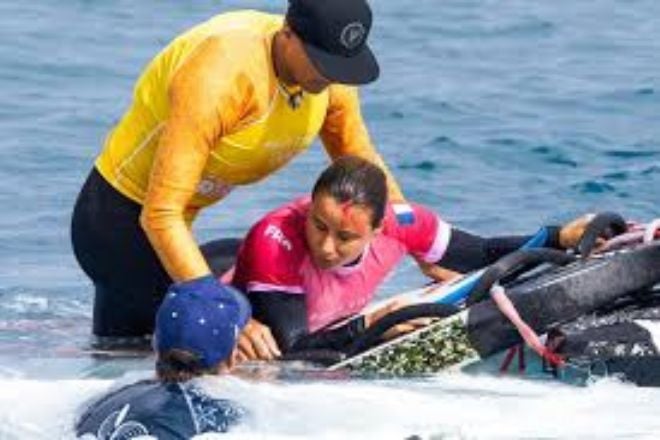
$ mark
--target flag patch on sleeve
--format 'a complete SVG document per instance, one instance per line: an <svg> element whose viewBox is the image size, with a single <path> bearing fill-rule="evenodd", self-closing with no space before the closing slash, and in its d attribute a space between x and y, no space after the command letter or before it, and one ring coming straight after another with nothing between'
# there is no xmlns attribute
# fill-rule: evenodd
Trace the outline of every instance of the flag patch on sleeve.
<svg viewBox="0 0 660 440"><path fill-rule="evenodd" d="M392 205L397 221L401 225L409 225L414 224L415 220L414 212L412 208L409 204L405 203L396 203Z"/></svg>

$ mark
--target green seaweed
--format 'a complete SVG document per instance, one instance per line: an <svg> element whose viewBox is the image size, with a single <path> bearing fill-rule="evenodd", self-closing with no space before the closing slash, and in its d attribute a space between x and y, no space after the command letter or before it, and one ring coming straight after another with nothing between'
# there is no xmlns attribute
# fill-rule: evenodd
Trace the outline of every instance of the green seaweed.
<svg viewBox="0 0 660 440"><path fill-rule="evenodd" d="M477 356L468 339L466 329L463 323L457 320L451 320L451 322L440 323L431 326L425 331L419 333L416 337L404 339L399 343L375 350L373 354L368 354L347 367L353 371L363 374L382 374L400 376L429 374L438 372L448 367L459 363L471 357Z"/></svg>

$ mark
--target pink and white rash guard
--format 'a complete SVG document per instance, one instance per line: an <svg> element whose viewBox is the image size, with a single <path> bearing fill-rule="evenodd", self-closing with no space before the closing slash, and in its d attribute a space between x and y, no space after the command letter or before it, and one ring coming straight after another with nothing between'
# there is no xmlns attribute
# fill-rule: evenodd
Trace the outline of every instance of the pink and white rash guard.
<svg viewBox="0 0 660 440"><path fill-rule="evenodd" d="M295 295L305 295L309 331L314 332L338 320L360 312L370 301L379 286L405 254L413 255L433 264L442 258L450 239L450 226L425 207L418 205L391 205L387 207L382 232L375 236L356 264L323 270L315 266L310 256L305 237L305 223L311 200L308 196L272 211L251 228L239 252L232 284L247 292L283 292ZM408 216L406 221L400 222L402 209L412 211L412 216Z"/></svg>

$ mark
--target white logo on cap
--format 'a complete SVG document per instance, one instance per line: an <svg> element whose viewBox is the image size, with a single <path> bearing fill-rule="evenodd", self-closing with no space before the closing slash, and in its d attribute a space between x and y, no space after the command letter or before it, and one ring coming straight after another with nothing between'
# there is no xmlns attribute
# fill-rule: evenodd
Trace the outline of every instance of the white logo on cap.
<svg viewBox="0 0 660 440"><path fill-rule="evenodd" d="M340 41L343 46L350 50L354 49L362 44L366 34L366 30L364 26L361 22L352 22L344 27L341 33L340 37Z"/></svg>

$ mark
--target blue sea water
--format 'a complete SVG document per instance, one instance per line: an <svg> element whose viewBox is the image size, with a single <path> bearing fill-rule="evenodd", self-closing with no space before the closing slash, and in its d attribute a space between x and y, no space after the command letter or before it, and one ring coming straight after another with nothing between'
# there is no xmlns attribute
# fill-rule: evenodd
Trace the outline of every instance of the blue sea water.
<svg viewBox="0 0 660 440"><path fill-rule="evenodd" d="M362 89L363 111L374 141L410 199L428 204L453 223L486 234L535 231L539 225L566 220L586 211L616 210L633 219L646 220L659 216L660 160L660 3L653 0L601 0L594 2L523 0L407 0L395 1L373 0L375 22L371 42L383 70L379 81ZM63 397L67 408L77 401L73 389L102 389L95 381L77 381L80 370L72 371L66 357L88 343L92 301L92 289L73 258L68 234L72 205L107 132L128 105L133 83L148 60L176 34L216 13L241 7L283 12L286 1L143 1L43 0L27 3L0 1L0 207L0 383L14 391L4 396L48 392L53 379L75 380ZM259 215L310 188L315 176L328 161L317 144L282 171L257 187L241 188L222 203L204 213L195 230L200 240L241 234ZM16 409L16 397L0 398L0 438L51 438L38 428L25 428L33 417L57 427L61 420L49 417L58 400L47 400L43 407ZM611 406L625 408L624 401L611 401L601 384L597 389L562 392L599 414ZM382 287L381 297L417 285L423 281L409 261ZM637 427L612 433L649 438L659 428L648 408L638 415ZM613 391L658 412L660 394L614 386ZM457 431L436 431L479 438L496 432L471 428L469 420L459 418ZM522 436L573 437L583 432L581 425L573 430L520 431ZM551 390L536 384L518 396L524 402L536 396L553 399ZM104 375L104 364L87 365L89 375ZM435 403L444 408L446 387L439 386ZM422 387L418 384L397 385L410 394ZM516 411L509 395L495 400ZM381 432L372 419L365 432ZM274 429L281 436L298 432ZM510 383L512 395L521 384ZM469 405L480 401L462 396ZM269 433L263 424L255 432Z"/></svg>

